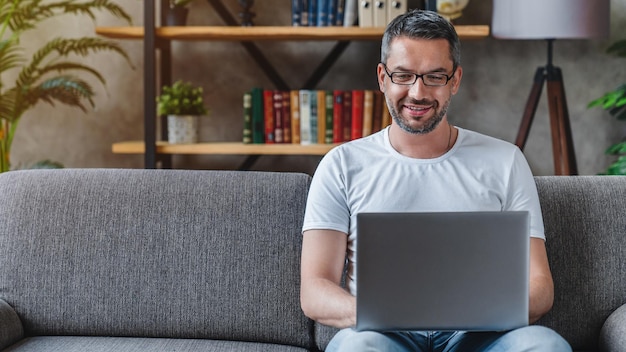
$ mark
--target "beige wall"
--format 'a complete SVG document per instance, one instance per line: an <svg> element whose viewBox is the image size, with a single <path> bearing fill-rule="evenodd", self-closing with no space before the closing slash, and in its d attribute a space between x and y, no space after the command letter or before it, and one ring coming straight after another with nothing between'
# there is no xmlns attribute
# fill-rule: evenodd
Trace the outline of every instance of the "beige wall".
<svg viewBox="0 0 626 352"><path fill-rule="evenodd" d="M129 54L136 69L130 68L123 59L108 53L92 56L88 61L102 70L107 80L106 88L97 86L96 108L85 115L79 110L41 104L27 113L18 129L13 152L14 166L23 166L42 159L60 161L67 167L143 167L143 156L111 154L111 144L117 141L142 139L143 85L143 47L141 41L120 41ZM454 124L510 141L514 140L536 67L546 64L546 44L541 41L509 41L489 39L462 42L464 75L460 92L452 101L449 116ZM607 165L608 159L603 154L604 149L625 134L624 122L618 123L603 110L586 108L587 103L626 80L625 60L608 56L604 52L609 43L619 38L626 38L626 1L612 0L611 39L596 41L556 41L554 61L563 71L580 174L595 174ZM204 85L211 114L202 127L201 141L240 141L242 127L241 94L253 86L272 87L271 82L261 73L239 44L224 42L173 42L174 60L173 77ZM353 42L319 85L319 89L376 89L375 66L379 58L379 42ZM334 43L318 42L261 42L261 49L293 88L299 88ZM544 90L525 153L536 175L553 174L547 107ZM92 35L96 24L89 20L67 16L47 23L24 38L24 44L32 51L54 35ZM265 0L254 3L255 23L259 25L289 25L290 9L285 0ZM313 172L319 157L292 156L275 157L267 156L259 160L253 169ZM175 166L181 168L234 169L245 159L239 156L177 156L174 160ZM491 11L491 1L472 0L460 24L489 24ZM189 25L223 25L206 1L197 0L193 5ZM134 16L136 24L142 25L142 1L118 0ZM120 20L102 15L96 23L102 26L125 25ZM225 0L235 17L239 9L236 1Z"/></svg>

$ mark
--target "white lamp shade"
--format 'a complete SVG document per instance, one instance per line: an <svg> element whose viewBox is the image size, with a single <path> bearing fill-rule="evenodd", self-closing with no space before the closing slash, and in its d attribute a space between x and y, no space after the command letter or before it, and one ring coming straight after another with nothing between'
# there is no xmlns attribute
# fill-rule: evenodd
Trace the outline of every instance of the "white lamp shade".
<svg viewBox="0 0 626 352"><path fill-rule="evenodd" d="M493 0L492 35L497 38L510 39L583 39L608 37L610 29L610 0Z"/></svg>

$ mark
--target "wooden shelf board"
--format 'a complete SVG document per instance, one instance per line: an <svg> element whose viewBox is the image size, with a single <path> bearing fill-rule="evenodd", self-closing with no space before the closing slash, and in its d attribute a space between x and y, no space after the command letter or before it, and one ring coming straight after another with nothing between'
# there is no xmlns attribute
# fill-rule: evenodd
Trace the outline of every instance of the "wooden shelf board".
<svg viewBox="0 0 626 352"><path fill-rule="evenodd" d="M197 40L250 41L273 40L376 40L382 38L385 27L303 27L281 26L260 26L248 27L226 26L182 26L178 27L160 27L155 30L158 38L173 40ZM142 39L144 35L144 27L96 27L96 33L105 37L121 39ZM490 33L489 25L460 25L455 27L460 38L465 39L475 39L487 37Z"/></svg>
<svg viewBox="0 0 626 352"><path fill-rule="evenodd" d="M184 144L171 144L164 142L157 142L156 149L158 154L194 154L207 155L211 154L216 155L324 155L334 147L338 144L313 144L309 145L291 144L245 144L237 142L222 142L206 143ZM145 153L145 146L143 141L129 141L116 143L112 145L112 152L118 154L141 154Z"/></svg>

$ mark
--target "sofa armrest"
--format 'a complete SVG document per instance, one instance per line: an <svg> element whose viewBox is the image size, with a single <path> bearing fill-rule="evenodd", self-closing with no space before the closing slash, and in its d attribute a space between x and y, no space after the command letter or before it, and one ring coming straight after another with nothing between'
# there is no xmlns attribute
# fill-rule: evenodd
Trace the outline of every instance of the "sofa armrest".
<svg viewBox="0 0 626 352"><path fill-rule="evenodd" d="M8 303L1 299L0 300L0 350L1 350L13 344L23 338L24 332L22 324L16 312Z"/></svg>
<svg viewBox="0 0 626 352"><path fill-rule="evenodd" d="M601 328L599 345L600 343L600 350L606 352L613 352L626 351L626 303L613 312L607 319Z"/></svg>

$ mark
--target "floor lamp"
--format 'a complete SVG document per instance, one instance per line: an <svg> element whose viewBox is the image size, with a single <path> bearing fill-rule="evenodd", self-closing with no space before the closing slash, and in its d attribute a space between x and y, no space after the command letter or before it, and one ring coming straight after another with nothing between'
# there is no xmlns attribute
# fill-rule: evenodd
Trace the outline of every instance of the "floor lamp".
<svg viewBox="0 0 626 352"><path fill-rule="evenodd" d="M546 66L537 68L515 144L523 150L531 127L544 84L547 82L547 94L555 171L555 175L574 175L578 173L562 74L560 69L553 65L553 44L555 39L586 39L606 37L609 31L610 0L494 0L493 5L492 33L494 37L504 39L547 40L548 57Z"/></svg>

